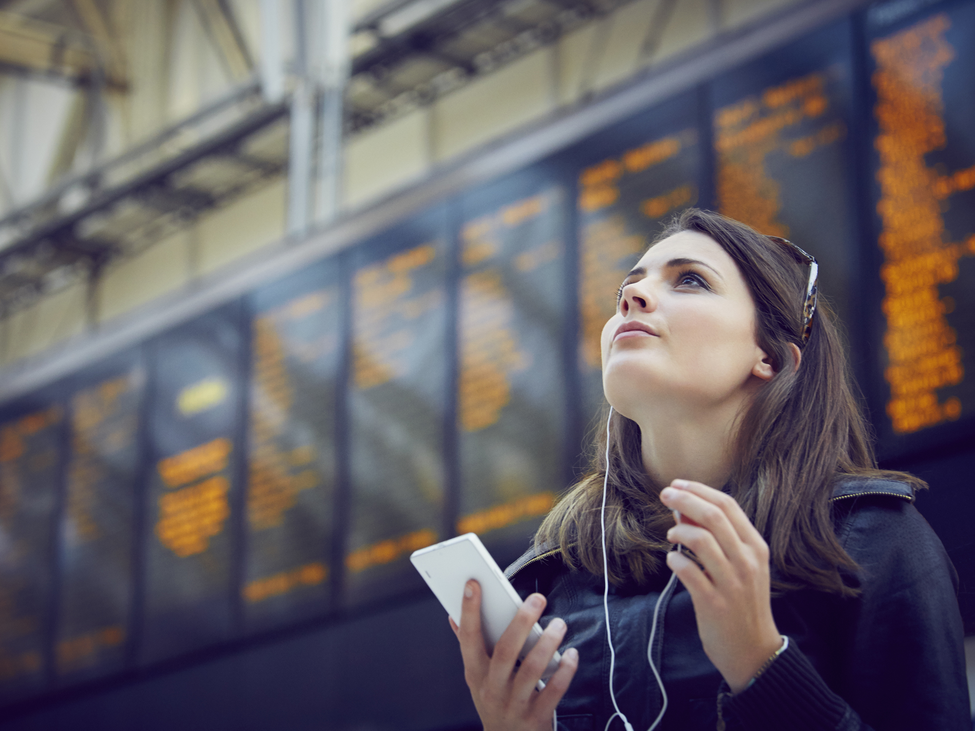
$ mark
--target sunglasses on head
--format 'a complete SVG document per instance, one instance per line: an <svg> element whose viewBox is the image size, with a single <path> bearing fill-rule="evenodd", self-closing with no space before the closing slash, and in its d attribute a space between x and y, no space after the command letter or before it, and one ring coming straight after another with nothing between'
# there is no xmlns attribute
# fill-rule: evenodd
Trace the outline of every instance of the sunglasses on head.
<svg viewBox="0 0 975 731"><path fill-rule="evenodd" d="M802 344L805 345L810 336L814 317L816 311L818 299L818 263L814 257L792 242L784 238L776 236L766 236L770 240L786 245L801 256L809 265L809 275L803 309L803 318L800 336Z"/></svg>

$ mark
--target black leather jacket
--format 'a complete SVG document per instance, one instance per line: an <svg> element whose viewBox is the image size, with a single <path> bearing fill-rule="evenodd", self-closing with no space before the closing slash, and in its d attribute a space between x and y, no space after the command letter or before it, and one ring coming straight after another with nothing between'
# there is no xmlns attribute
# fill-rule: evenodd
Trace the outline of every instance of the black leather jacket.
<svg viewBox="0 0 975 731"><path fill-rule="evenodd" d="M735 729L797 731L923 731L967 731L971 728L961 620L956 598L957 576L938 538L915 508L910 487L898 482L849 478L838 485L832 498L835 529L843 547L859 566L860 596L850 600L810 590L793 591L771 601L778 630L791 639L788 647L749 688L733 696L702 650L690 597L679 582L661 610L652 654L668 694L668 708L657 730ZM602 731L614 710L608 692L610 653L607 645L603 609L603 579L582 571L568 571L556 550L538 553L530 550L505 572L523 597L537 590L549 598L545 618L562 617L569 625L564 647L576 647L581 655L578 672L558 709L559 731ZM648 664L648 644L655 605L668 575L657 586L639 591L610 587L610 612L615 657L615 697L636 731L648 730L661 709L662 697ZM618 718L610 728L624 728Z"/></svg>

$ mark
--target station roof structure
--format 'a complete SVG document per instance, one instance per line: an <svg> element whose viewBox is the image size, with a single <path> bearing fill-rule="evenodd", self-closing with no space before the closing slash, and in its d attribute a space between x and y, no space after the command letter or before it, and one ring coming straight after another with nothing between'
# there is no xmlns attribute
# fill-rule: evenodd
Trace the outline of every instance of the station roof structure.
<svg viewBox="0 0 975 731"><path fill-rule="evenodd" d="M229 77L238 81L223 97L115 158L98 160L85 170L67 172L82 135L82 119L68 119L60 145L65 174L37 199L0 216L0 315L5 316L80 280L95 282L106 266L119 258L132 256L199 217L287 174L289 157L290 87L283 99L269 100L262 89L256 49L250 47L228 0L194 0L202 24ZM415 110L626 4L630 0L392 0L352 21L350 70L344 92L344 137L349 137ZM95 105L107 94L126 94L130 84L123 40L110 26L110 0L0 0L0 75L20 75L75 87ZM645 47L658 42L677 0L661 0Z"/></svg>

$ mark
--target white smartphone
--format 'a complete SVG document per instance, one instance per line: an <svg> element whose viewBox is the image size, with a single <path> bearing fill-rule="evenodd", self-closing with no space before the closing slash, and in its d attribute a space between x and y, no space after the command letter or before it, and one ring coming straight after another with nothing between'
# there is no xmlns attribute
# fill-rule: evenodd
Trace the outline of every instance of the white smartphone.
<svg viewBox="0 0 975 731"><path fill-rule="evenodd" d="M494 560L475 534L469 533L413 552L411 561L456 624L460 625L462 600L466 582L472 578L478 581L482 593L481 614L482 628L488 648L492 650L523 602ZM519 660L523 659L542 635L542 627L536 622L519 655ZM558 669L561 656L557 651L541 677L544 682Z"/></svg>

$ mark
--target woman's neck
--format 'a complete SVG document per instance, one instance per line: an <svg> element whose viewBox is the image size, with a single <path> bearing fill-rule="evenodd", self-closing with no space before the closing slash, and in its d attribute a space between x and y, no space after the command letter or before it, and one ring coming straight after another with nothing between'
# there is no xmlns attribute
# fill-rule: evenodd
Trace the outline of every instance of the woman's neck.
<svg viewBox="0 0 975 731"><path fill-rule="evenodd" d="M666 485L675 479L693 480L721 490L731 476L733 440L739 408L735 407L718 414L710 412L705 419L696 419L685 414L680 418L661 418L659 411L654 417L638 421L641 432L641 448L644 467L657 484Z"/></svg>

